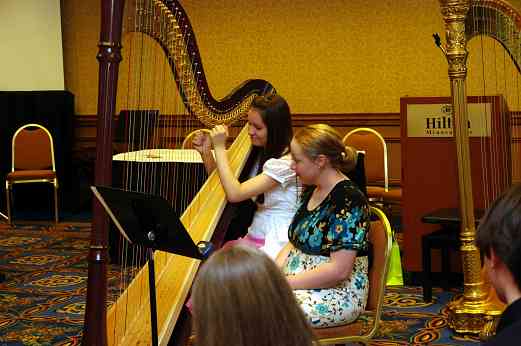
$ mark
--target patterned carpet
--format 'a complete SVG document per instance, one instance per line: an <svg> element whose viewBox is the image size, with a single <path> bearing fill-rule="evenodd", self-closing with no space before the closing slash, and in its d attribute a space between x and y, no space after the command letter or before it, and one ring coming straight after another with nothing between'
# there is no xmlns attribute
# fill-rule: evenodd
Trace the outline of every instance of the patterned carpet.
<svg viewBox="0 0 521 346"><path fill-rule="evenodd" d="M85 255L88 249L90 224L61 225L57 227L32 225L9 227L5 224L0 224L0 272L6 275L6 279L0 286L0 345L80 345L86 289L87 266Z"/></svg>
<svg viewBox="0 0 521 346"><path fill-rule="evenodd" d="M11 227L0 221L0 272L6 274L6 279L0 286L0 345L12 346L17 345L80 345L81 339L85 302L87 271L86 255L88 251L90 223L61 224L57 226L39 225L19 225ZM454 335L447 327L445 304L459 292L443 292L439 289L434 289L432 303L427 304L423 303L421 288L413 287L399 287L387 289L383 324L379 333L371 345L411 345L415 344L448 345L479 345L475 338ZM117 267L109 271L109 299L113 300L114 294L119 288Z"/></svg>

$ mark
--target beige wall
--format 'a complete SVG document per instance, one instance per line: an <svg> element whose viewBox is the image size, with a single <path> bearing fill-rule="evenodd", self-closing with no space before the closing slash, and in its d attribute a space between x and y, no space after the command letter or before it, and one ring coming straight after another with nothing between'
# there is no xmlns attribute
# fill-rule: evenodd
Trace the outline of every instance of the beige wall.
<svg viewBox="0 0 521 346"><path fill-rule="evenodd" d="M18 91L37 90L64 90L64 71L62 49L62 37L60 15L60 0L0 0L0 44L1 48L0 61L0 90Z"/></svg>
<svg viewBox="0 0 521 346"><path fill-rule="evenodd" d="M446 96L450 93L447 75L447 63L442 53L434 46L431 34L438 32L444 38L444 26L440 13L438 0L395 0L391 1L343 0L330 0L319 3L306 0L223 0L217 1L194 0L182 2L195 31L210 87L216 97L222 97L247 78L262 78L271 82L288 100L294 113L364 113L399 112L399 97L404 96ZM96 59L100 22L98 0L68 0L62 2L63 14L66 88L76 94L76 113L80 114L96 114L98 65ZM128 37L124 37L124 55L129 51ZM519 8L521 0L511 2Z"/></svg>
<svg viewBox="0 0 521 346"><path fill-rule="evenodd" d="M71 91L75 96L75 108L76 114L96 114L98 82L98 63L96 59L98 48L100 25L100 2L96 0L61 0L62 16L62 26L65 81L66 90Z"/></svg>
<svg viewBox="0 0 521 346"><path fill-rule="evenodd" d="M185 1L181 0L194 28L210 87L216 97L222 97L243 81L250 78L262 78L268 80L288 99L294 114L314 115L312 121L317 122L319 116L331 114L347 117L358 114L360 122L353 126L371 125L380 130L389 142L391 157L391 178L400 179L400 134L398 118L394 115L392 124L383 125L376 119L382 114L398 114L400 96L448 96L450 92L447 74L447 62L441 51L433 43L432 34L438 31L444 40L444 24L440 13L438 0L329 0L321 3L304 0L225 0L215 1L197 0ZM76 114L88 116L96 115L98 66L96 58L100 24L99 0L62 0L64 57L66 88L76 95ZM494 74L498 66L505 64L507 70L512 68L512 64L491 40L474 40L469 43L470 54L469 59L469 95L499 93L497 86L503 77L483 87L480 62L486 60L486 74ZM123 39L123 60L120 71L121 79L118 106L122 108L131 96L121 90L129 79L128 70L129 54L136 49L136 42L150 43L148 39L140 40L139 35L126 34ZM91 119L85 123L85 136L78 136L90 147L95 133ZM165 59L144 59L149 61L145 71L164 69ZM496 47L497 57L481 56L481 46ZM177 99L172 79L166 82L169 99ZM178 100L175 106L167 105L163 114L181 113ZM512 108L519 111L520 97L508 97ZM510 2L521 10L521 0ZM344 133L352 126L338 128ZM510 84L517 83L515 79L505 79Z"/></svg>
<svg viewBox="0 0 521 346"><path fill-rule="evenodd" d="M183 2L195 31L211 89L217 97L222 97L244 80L250 78L262 78L270 81L288 100L294 113L399 112L399 96L429 96L448 95L447 64L441 52L434 46L431 36L434 32L443 32L443 25L437 0L397 0L393 1L331 0L320 3L303 0L254 1L248 0L225 0L217 1L196 0ZM95 114L97 98L97 43L99 39L99 1L63 0L66 88L76 94L76 114Z"/></svg>

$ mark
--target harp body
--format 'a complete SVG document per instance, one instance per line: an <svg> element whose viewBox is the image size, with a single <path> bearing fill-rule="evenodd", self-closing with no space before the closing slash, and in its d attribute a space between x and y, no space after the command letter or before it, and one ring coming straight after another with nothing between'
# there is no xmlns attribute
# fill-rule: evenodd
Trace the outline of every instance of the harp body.
<svg viewBox="0 0 521 346"><path fill-rule="evenodd" d="M206 126L232 122L243 117L255 96L275 91L269 82L257 79L246 81L221 100L216 100L208 88L194 34L187 16L179 3L172 0L128 0L137 5L135 25L128 30L139 32L152 38L161 48L167 58L172 75L179 89L179 93L188 113ZM151 340L148 265L143 266L113 304L107 309L108 219L100 205L95 201L93 208L93 228L89 253L89 271L83 345L149 345ZM124 0L102 0L102 20L98 58L100 65L95 184L111 186L112 181L112 118L115 113L119 62L121 61L121 43ZM167 253L156 251L154 256L159 344L167 345L199 265L198 261ZM226 204L225 196L217 175L212 173L182 214L181 219L194 241L210 240ZM239 175L252 148L247 128L243 128L228 151L231 167L235 175Z"/></svg>
<svg viewBox="0 0 521 346"><path fill-rule="evenodd" d="M485 36L491 37L503 46L519 72L519 33L521 29L521 17L512 7L500 0L440 0L441 10L445 22L447 44L443 50L448 60L451 89L455 135L457 151L461 227L460 231L461 251L464 279L464 293L462 297L448 305L448 325L457 332L479 334L483 339L493 334L499 317L504 306L498 300L494 290L490 288L481 270L480 254L475 244L475 222L469 149L467 103L467 93L465 81L467 76L467 42L474 37ZM496 191L496 195L502 191Z"/></svg>
<svg viewBox="0 0 521 346"><path fill-rule="evenodd" d="M190 288L199 264L199 261L172 254L156 251L155 255L156 283L156 291L158 310L159 344L167 344ZM144 265L127 288L113 305L108 309L107 318L108 345L125 345L150 344L150 307L148 297L148 266ZM212 174L189 205L180 218L195 242L202 240L210 240L226 203L225 196L217 175ZM247 132L243 129L230 148L230 152L234 154L230 163L237 177L244 166L245 159L250 151L251 145Z"/></svg>

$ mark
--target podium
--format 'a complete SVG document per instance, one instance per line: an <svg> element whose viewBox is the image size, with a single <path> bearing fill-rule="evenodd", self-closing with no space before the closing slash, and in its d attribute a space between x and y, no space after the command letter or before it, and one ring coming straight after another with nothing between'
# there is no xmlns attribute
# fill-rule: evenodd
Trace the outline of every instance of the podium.
<svg viewBox="0 0 521 346"><path fill-rule="evenodd" d="M425 215L437 209L446 208L459 209L459 196L456 145L453 133L453 122L451 101L449 97L403 97L400 109L401 117L402 183L402 225L404 234L405 268L411 272L421 272L422 266L421 240L423 236L438 230L439 226L423 223L421 219ZM469 136L474 206L477 209L484 209L507 187L511 185L512 175L511 160L511 135L510 114L503 96L468 96Z"/></svg>
<svg viewBox="0 0 521 346"><path fill-rule="evenodd" d="M109 187L99 186L91 186L93 193L105 210L121 234L129 243L145 247L148 251L151 325L152 345L158 345L157 314L155 286L154 250L159 250L201 260L205 259L211 254L213 247L210 242L202 241L196 245L193 241L177 215L164 198L153 195L135 192L131 192Z"/></svg>

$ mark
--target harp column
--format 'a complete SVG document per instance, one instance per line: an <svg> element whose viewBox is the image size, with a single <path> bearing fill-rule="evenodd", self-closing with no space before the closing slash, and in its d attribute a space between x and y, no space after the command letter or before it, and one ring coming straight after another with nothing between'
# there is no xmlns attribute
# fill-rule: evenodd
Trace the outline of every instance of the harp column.
<svg viewBox="0 0 521 346"><path fill-rule="evenodd" d="M95 185L112 185L112 124L115 107L119 64L121 60L121 40L124 0L101 0L101 29L99 47L97 58L99 62L98 109L96 144ZM108 242L109 223L108 218L99 202L94 199L91 239L88 258L88 275L86 305L82 345L107 346L107 325L106 321Z"/></svg>
<svg viewBox="0 0 521 346"><path fill-rule="evenodd" d="M466 333L481 334L484 338L494 331L496 323L502 310L496 303L489 298L489 286L484 282L481 272L481 263L479 251L475 243L475 222L470 163L467 104L465 82L467 72L466 63L468 53L466 49L465 18L470 7L471 0L439 0L446 30L446 47L444 51L449 64L448 73L450 81L453 108L454 130L457 153L461 224L460 232L461 248L461 253L464 281L464 292L461 298L449 303L448 308L449 315L448 320L449 326L458 333Z"/></svg>

